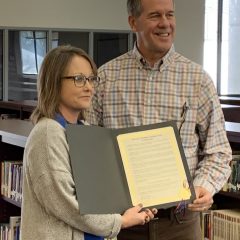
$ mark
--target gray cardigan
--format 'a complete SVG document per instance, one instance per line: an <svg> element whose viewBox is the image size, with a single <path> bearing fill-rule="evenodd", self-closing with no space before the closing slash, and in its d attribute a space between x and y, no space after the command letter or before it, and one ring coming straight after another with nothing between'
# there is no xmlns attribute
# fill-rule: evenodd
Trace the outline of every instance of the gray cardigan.
<svg viewBox="0 0 240 240"><path fill-rule="evenodd" d="M23 200L22 209L21 232L21 240L84 240L84 236L83 232L87 232L98 236L102 236L108 238L113 238L119 233L121 226L121 217L119 214L85 215L80 214L78 203L76 199L75 189L69 159L69 150L65 134L65 129L57 122L51 119L43 118L35 126L29 136L25 147L23 164L24 168L23 173Z"/></svg>

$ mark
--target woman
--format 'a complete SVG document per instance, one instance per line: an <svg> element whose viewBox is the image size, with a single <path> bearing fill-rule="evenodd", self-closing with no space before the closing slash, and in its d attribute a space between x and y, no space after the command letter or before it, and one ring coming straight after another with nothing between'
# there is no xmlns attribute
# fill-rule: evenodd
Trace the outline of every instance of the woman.
<svg viewBox="0 0 240 240"><path fill-rule="evenodd" d="M97 70L95 65L86 53L80 49L69 46L60 46L50 51L43 61L38 80L38 103L36 108L31 117L32 120L35 125L29 137L25 148L24 157L23 203L22 207L21 240L77 240L103 239L103 237L112 238L116 236L121 229L135 225L144 224L152 219L156 210L151 210L141 211L141 205L136 206L127 210L123 215L118 214L94 215L81 215L76 197L73 178L69 160L69 150L65 134L65 126L67 123L76 124L84 124L84 110L90 106L92 97L94 90L94 86L98 84Z"/></svg>

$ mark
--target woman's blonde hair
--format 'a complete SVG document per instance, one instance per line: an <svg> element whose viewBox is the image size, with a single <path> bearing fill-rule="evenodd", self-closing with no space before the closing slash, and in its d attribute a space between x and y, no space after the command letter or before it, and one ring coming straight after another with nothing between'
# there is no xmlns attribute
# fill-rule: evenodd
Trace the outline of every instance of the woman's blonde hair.
<svg viewBox="0 0 240 240"><path fill-rule="evenodd" d="M69 64L74 56L79 56L85 58L90 64L92 68L94 75L97 75L97 67L93 61L84 50L68 45L63 45L65 46L60 46L49 51L45 57L41 66L37 81L38 99L37 105L30 118L35 125L42 117L54 119L57 112L59 112L58 108L59 108L60 95L62 84L63 77ZM80 112L79 119L84 119L84 111Z"/></svg>

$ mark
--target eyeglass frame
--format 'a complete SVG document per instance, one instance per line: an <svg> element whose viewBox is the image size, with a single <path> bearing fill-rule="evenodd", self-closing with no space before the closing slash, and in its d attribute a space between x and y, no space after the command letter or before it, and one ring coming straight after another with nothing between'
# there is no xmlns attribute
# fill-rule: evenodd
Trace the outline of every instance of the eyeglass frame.
<svg viewBox="0 0 240 240"><path fill-rule="evenodd" d="M95 76L95 75L87 77L83 74L76 74L78 75L68 76L64 76L60 78L63 79L70 79L74 81L74 84L75 86L80 88L85 86L87 81L88 81L88 82L91 86L96 87L98 86L100 81L100 77L99 76ZM75 82L78 81L79 81L83 83L82 86L80 86ZM91 78L96 78L96 80L91 80ZM79 79L81 76L82 80Z"/></svg>

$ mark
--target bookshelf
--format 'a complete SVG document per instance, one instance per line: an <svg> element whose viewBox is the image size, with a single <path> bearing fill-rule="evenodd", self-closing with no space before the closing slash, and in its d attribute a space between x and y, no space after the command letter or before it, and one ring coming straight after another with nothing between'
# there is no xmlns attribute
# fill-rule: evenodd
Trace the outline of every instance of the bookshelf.
<svg viewBox="0 0 240 240"><path fill-rule="evenodd" d="M220 96L219 99L220 99L220 103L223 104L238 105L240 106L240 97L234 97L224 96Z"/></svg>
<svg viewBox="0 0 240 240"><path fill-rule="evenodd" d="M31 113L34 109L36 107L37 101L31 100L24 100L22 101L0 101L0 114L14 114L17 116L15 117L23 120L24 119L28 119Z"/></svg>
<svg viewBox="0 0 240 240"><path fill-rule="evenodd" d="M240 97L231 97L221 96L220 99L220 101L224 116L226 121L232 122L236 122L240 123Z"/></svg>
<svg viewBox="0 0 240 240"><path fill-rule="evenodd" d="M24 148L28 136L33 126L31 122L25 120L15 119L1 119L0 122L0 162L1 166L3 161L22 161ZM0 222L8 222L10 216L20 215L21 211L21 203L14 200L5 196L1 195L0 198ZM0 170L0 184L1 182L1 177L2 173Z"/></svg>
<svg viewBox="0 0 240 240"><path fill-rule="evenodd" d="M233 122L238 122L239 124L240 120L240 105L233 105L225 104L221 104L221 105L226 121Z"/></svg>
<svg viewBox="0 0 240 240"><path fill-rule="evenodd" d="M25 120L21 120L29 117L36 104L35 102L26 102L0 102L0 113L13 113L18 115L19 119L8 119L0 120L0 165L3 160L16 160L21 161L23 157L23 153L27 138L33 126L29 121ZM9 221L9 216L16 216L21 214L21 203L15 201L9 198L0 195L0 222L5 222ZM230 209L235 208L240 208L240 193L228 192L224 192L222 191L214 196L214 201L219 208L222 209L226 208ZM226 122L225 127L226 127L227 135L231 145L232 149L240 151L240 123L236 122ZM0 172L0 183L1 181L1 170Z"/></svg>
<svg viewBox="0 0 240 240"><path fill-rule="evenodd" d="M214 196L214 201L218 208L224 209L225 208L240 208L240 192L230 192L220 191L219 193ZM225 125L227 133L227 136L232 147L233 151L240 151L240 123L232 122L226 122Z"/></svg>

